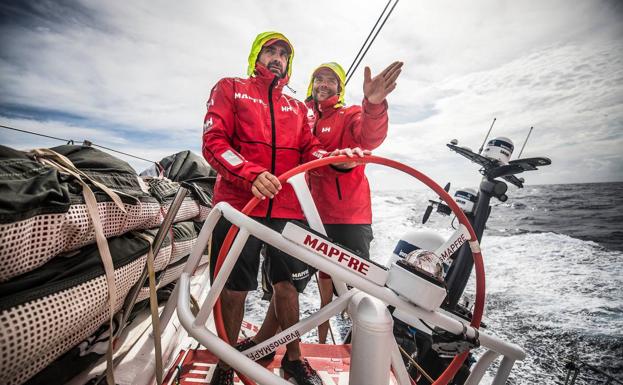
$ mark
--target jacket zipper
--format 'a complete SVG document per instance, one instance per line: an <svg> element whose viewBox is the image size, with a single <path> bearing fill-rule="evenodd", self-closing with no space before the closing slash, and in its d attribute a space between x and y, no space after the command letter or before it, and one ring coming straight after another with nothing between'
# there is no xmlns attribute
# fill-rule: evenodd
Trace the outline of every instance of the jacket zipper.
<svg viewBox="0 0 623 385"><path fill-rule="evenodd" d="M339 182L339 178L337 176L335 179L337 192L339 201L340 200L342 200L342 196Z"/></svg>
<svg viewBox="0 0 623 385"><path fill-rule="evenodd" d="M269 108L271 120L272 140L271 145L272 149L271 162L271 174L275 175L276 149L276 127L274 109L273 100L272 98L274 86L275 86L278 80L278 76L275 76L269 87L268 93L269 103ZM273 203L273 199L270 199L268 205L266 219L269 220L271 216L271 214Z"/></svg>
<svg viewBox="0 0 623 385"><path fill-rule="evenodd" d="M317 111L318 115L315 120L312 132L313 136L317 137L316 136L316 130L318 123L322 116L322 112L321 112L317 101L314 100L314 107L311 107ZM311 179L309 179L308 187L311 194L312 188Z"/></svg>
<svg viewBox="0 0 623 385"><path fill-rule="evenodd" d="M320 109L318 104L316 103L315 105L318 112L318 116L314 124L313 133L315 137L316 135L316 129L319 121L322 117L322 112ZM338 177L336 177L335 180L336 184L336 188L339 200L342 200L342 196ZM310 187L310 191L311 193L311 189Z"/></svg>
<svg viewBox="0 0 623 385"><path fill-rule="evenodd" d="M318 103L315 101L314 100L314 105L318 113L318 117L315 120L313 130L313 135L316 136L316 129L319 121L322 117L322 112L319 107Z"/></svg>

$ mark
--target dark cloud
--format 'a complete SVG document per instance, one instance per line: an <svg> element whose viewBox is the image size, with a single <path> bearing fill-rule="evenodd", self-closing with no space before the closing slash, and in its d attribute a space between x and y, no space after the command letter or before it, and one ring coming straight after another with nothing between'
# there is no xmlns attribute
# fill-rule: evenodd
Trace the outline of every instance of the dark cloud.
<svg viewBox="0 0 623 385"><path fill-rule="evenodd" d="M69 31L97 30L107 34L113 34L115 30L98 11L77 1L60 0L28 1L11 0L0 2L0 58L8 62L15 63L21 66L25 62L32 61L32 57L24 57L27 51L37 51L41 49L41 45L46 36L63 36Z"/></svg>
<svg viewBox="0 0 623 385"><path fill-rule="evenodd" d="M111 28L99 19L95 10L77 1L59 0L29 1L10 0L0 3L0 28L7 29L18 27L33 30L39 28L44 28L56 32L61 32L68 26L87 26L92 28L105 30Z"/></svg>
<svg viewBox="0 0 623 385"><path fill-rule="evenodd" d="M82 116L70 113L66 111L62 111L46 108L40 108L35 106L6 103L0 103L0 116L10 119L31 119L40 121L43 120L54 120L66 122L70 124L83 124L89 120L87 117Z"/></svg>

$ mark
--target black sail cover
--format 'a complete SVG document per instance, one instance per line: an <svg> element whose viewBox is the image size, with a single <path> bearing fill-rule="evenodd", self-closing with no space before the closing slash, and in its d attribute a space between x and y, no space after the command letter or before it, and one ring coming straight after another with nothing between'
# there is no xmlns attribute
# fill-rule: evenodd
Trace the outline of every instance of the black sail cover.
<svg viewBox="0 0 623 385"><path fill-rule="evenodd" d="M45 265L6 282L0 283L0 312L6 311L12 307L29 302L83 283L104 274L104 269L96 243L82 247L78 252L66 254L53 259ZM148 250L149 244L146 240L130 232L121 236L107 239L113 262L114 268L118 269L146 254Z"/></svg>
<svg viewBox="0 0 623 385"><path fill-rule="evenodd" d="M42 165L29 157L23 152L0 145L0 224L10 223L30 218L39 214L60 213L67 212L71 203L68 180L68 176L61 174L51 167Z"/></svg>
<svg viewBox="0 0 623 385"><path fill-rule="evenodd" d="M24 152L0 145L0 283L37 268L59 254L76 249L95 241L94 230L82 193L83 187L76 178L37 161ZM132 230L150 228L158 225L162 222L161 206L157 199L151 196L137 174L127 163L99 150L87 146L65 145L51 149L68 158L75 167L96 181L119 193L125 212L118 207L108 195L91 183L91 187L96 197L105 237L117 236Z"/></svg>
<svg viewBox="0 0 623 385"><path fill-rule="evenodd" d="M191 151L186 150L166 157L162 159L158 163L159 168L153 167L142 172L140 176L157 176L161 174L165 177L172 181L181 183L185 187L189 189L194 196L202 205L211 207L211 202L213 189L216 178L216 171L212 169L204 158Z"/></svg>
<svg viewBox="0 0 623 385"><path fill-rule="evenodd" d="M81 171L94 180L103 184L110 188L136 199L145 199L150 200L151 196L144 190L139 181L139 178L136 172L128 163L109 154L89 146L69 145L62 145L50 149L66 157ZM96 191L96 196L101 195L103 198L103 193ZM127 197L121 196L122 200Z"/></svg>

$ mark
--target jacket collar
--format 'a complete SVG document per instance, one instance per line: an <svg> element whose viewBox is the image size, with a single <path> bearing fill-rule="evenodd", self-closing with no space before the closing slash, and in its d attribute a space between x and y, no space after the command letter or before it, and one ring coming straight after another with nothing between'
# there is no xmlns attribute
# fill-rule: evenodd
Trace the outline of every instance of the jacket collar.
<svg viewBox="0 0 623 385"><path fill-rule="evenodd" d="M339 100L339 95L335 95L321 102L318 102L313 99L310 99L307 104L308 108L312 108L316 112L320 112L323 118L330 116L336 111L341 108L336 106Z"/></svg>
<svg viewBox="0 0 623 385"><path fill-rule="evenodd" d="M255 71L254 76L250 78L262 88L266 88L268 90L273 81L277 76L262 64L256 63ZM283 78L278 78L277 83L273 89L273 95L281 95L284 86L288 83L289 78L287 75Z"/></svg>

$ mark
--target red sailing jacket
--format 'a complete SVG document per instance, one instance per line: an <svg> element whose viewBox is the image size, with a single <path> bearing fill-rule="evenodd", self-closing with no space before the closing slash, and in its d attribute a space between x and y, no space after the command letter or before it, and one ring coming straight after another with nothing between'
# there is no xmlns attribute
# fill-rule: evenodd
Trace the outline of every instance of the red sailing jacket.
<svg viewBox="0 0 623 385"><path fill-rule="evenodd" d="M217 170L218 175L214 191L214 204L223 201L230 203L234 208L241 209L253 197L251 190L252 183L258 174L268 171L277 176L303 163L320 158L324 155L319 142L311 133L311 124L307 116L308 111L304 104L282 93L282 88L287 83L288 77L280 79L262 65L256 64L255 75L246 79L236 78L225 78L219 81L212 90L207 106L208 110L204 120L203 145L202 152L209 164ZM292 219L303 219L302 211L293 190L289 184L284 183L280 192L272 199L263 200L252 212L250 216Z"/></svg>
<svg viewBox="0 0 623 385"><path fill-rule="evenodd" d="M371 151L381 145L387 134L388 125L387 104L386 100L381 104L373 104L364 99L362 106L340 106L337 95L320 103L316 103L311 99L306 105L313 110L316 119L313 130L314 134L319 140L325 150L331 151L337 148L360 147ZM322 176L310 174L308 179L312 195L317 205L323 223L330 224L371 224L372 220L370 190L368 182L364 172L366 165L360 165L350 170L339 173L334 176Z"/></svg>

